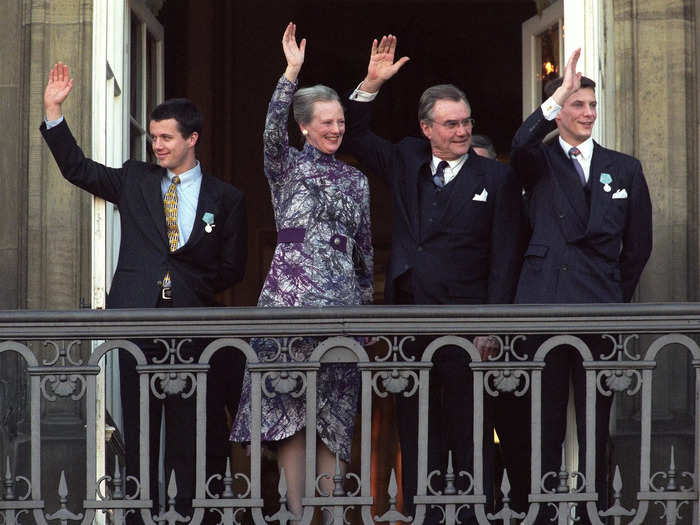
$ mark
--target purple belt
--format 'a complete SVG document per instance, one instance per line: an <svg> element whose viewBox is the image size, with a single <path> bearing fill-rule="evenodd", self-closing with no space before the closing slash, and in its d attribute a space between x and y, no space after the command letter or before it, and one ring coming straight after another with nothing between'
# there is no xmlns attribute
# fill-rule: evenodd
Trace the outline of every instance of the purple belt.
<svg viewBox="0 0 700 525"><path fill-rule="evenodd" d="M306 230L304 227L297 227L295 228L285 228L278 231L277 238L277 243L299 243L304 242ZM339 234L335 234L329 238L329 244L334 249L346 254L347 248L347 236Z"/></svg>

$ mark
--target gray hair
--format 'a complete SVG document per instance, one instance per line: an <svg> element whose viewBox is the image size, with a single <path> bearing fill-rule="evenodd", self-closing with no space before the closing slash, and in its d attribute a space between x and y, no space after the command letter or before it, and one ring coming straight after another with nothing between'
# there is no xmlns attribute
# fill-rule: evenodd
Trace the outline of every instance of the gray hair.
<svg viewBox="0 0 700 525"><path fill-rule="evenodd" d="M294 93L292 102L294 119L299 124L308 124L313 119L313 104L316 102L327 102L336 101L340 104L340 99L336 91L327 86L318 84L313 86L300 89Z"/></svg>
<svg viewBox="0 0 700 525"><path fill-rule="evenodd" d="M470 105L463 91L451 84L442 84L429 87L422 93L419 103L418 116L419 122L424 121L432 122L433 118L433 110L435 103L439 100L446 99L458 102L463 100L469 109Z"/></svg>

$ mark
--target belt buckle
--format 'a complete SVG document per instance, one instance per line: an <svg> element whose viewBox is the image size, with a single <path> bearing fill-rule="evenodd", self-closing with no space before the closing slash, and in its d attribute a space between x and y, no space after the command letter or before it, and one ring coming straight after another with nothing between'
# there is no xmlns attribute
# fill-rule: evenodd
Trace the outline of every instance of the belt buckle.
<svg viewBox="0 0 700 525"><path fill-rule="evenodd" d="M170 287L163 287L165 288L161 288L161 299L166 300L172 300L172 288Z"/></svg>

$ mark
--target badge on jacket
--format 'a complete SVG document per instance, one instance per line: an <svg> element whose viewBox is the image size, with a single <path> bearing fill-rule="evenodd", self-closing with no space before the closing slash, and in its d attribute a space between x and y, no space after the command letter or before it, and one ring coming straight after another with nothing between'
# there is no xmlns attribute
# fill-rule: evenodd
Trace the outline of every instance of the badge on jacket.
<svg viewBox="0 0 700 525"><path fill-rule="evenodd" d="M208 234L212 232L214 227L215 227L214 220L214 216L211 212L206 212L202 217L202 221L206 223L205 230Z"/></svg>

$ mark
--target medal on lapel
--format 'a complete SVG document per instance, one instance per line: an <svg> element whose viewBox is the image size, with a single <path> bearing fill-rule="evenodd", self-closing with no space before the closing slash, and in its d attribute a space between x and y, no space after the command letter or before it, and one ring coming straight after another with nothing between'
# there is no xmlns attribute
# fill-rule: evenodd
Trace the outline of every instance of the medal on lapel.
<svg viewBox="0 0 700 525"><path fill-rule="evenodd" d="M208 234L212 232L214 227L215 227L214 220L214 216L211 212L206 212L202 217L202 221L206 223L205 230Z"/></svg>
<svg viewBox="0 0 700 525"><path fill-rule="evenodd" d="M601 173L600 177L600 181L603 185L604 183L603 190L606 192L610 192L611 188L610 183L612 182L612 178L610 174L606 173Z"/></svg>

